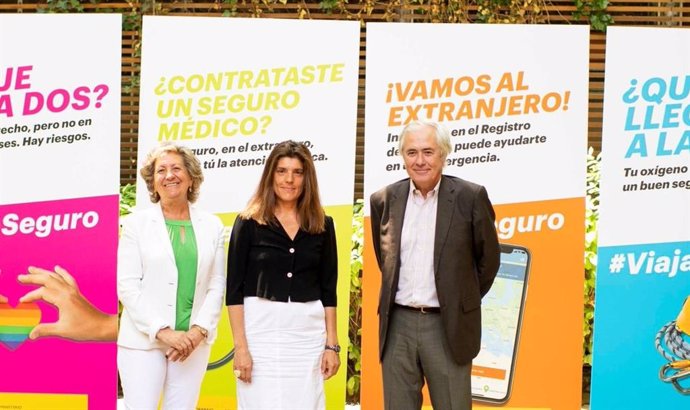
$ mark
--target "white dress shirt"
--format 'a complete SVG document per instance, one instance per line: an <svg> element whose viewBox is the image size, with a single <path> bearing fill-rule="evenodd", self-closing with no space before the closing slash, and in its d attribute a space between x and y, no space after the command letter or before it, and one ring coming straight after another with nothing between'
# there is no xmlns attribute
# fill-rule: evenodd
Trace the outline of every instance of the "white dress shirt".
<svg viewBox="0 0 690 410"><path fill-rule="evenodd" d="M402 305L418 307L440 307L435 284L434 265L434 248L438 195L440 179L433 190L429 192L425 199L411 181L403 223L401 242L401 260L399 281L394 303Z"/></svg>

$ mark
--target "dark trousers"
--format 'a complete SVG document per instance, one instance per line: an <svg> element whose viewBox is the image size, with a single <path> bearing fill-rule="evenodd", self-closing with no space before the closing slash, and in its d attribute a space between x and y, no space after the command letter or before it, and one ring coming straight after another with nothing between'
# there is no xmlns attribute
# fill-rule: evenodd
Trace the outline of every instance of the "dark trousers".
<svg viewBox="0 0 690 410"><path fill-rule="evenodd" d="M423 313L398 308L394 308L390 320L385 350L382 362L384 397L384 406L386 410L419 410L422 406L422 387L426 381L428 385L433 408L437 410L468 410L472 409L471 392L471 362L460 366L451 358L443 328L440 313Z"/></svg>

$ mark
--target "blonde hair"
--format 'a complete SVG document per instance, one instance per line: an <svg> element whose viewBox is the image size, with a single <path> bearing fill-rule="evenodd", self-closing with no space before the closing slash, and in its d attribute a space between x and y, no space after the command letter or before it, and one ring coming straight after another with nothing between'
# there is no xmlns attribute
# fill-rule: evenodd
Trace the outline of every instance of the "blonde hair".
<svg viewBox="0 0 690 410"><path fill-rule="evenodd" d="M154 182L155 165L157 160L164 154L173 153L178 155L182 158L185 168L191 179L191 184L190 189L187 193L187 200L192 203L198 199L201 185L204 179L200 163L191 149L169 142L165 142L150 151L147 155L144 166L140 170L140 175L145 181L151 202L156 203L160 201L160 195L155 191Z"/></svg>

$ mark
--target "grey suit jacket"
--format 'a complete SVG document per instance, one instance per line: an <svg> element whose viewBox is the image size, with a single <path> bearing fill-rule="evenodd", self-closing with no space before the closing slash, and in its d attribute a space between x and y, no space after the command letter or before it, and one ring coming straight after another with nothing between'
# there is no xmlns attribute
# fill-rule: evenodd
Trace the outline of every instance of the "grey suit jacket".
<svg viewBox="0 0 690 410"><path fill-rule="evenodd" d="M452 356L458 364L469 363L480 351L481 328L481 298L489 291L498 270L500 261L500 250L494 224L495 213L484 187L455 177L445 175L440 179L434 248L434 274L444 330ZM372 234L375 252L382 277L379 306L379 353L382 360L385 347L389 320L393 307L399 280L401 235L410 184L409 179L404 179L388 186L371 195L370 202Z"/></svg>

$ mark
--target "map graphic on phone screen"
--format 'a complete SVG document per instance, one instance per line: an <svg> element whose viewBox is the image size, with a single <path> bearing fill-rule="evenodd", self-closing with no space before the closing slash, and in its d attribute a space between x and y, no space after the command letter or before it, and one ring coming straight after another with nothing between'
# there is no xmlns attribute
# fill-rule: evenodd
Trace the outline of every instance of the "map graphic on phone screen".
<svg viewBox="0 0 690 410"><path fill-rule="evenodd" d="M492 287L482 300L482 330L481 349L477 357L473 360L472 373L472 397L476 400L498 403L506 402L510 396L514 368L516 363L521 323L527 291L527 282L530 263L530 254L527 248L515 245L501 244L501 252L500 267Z"/></svg>

